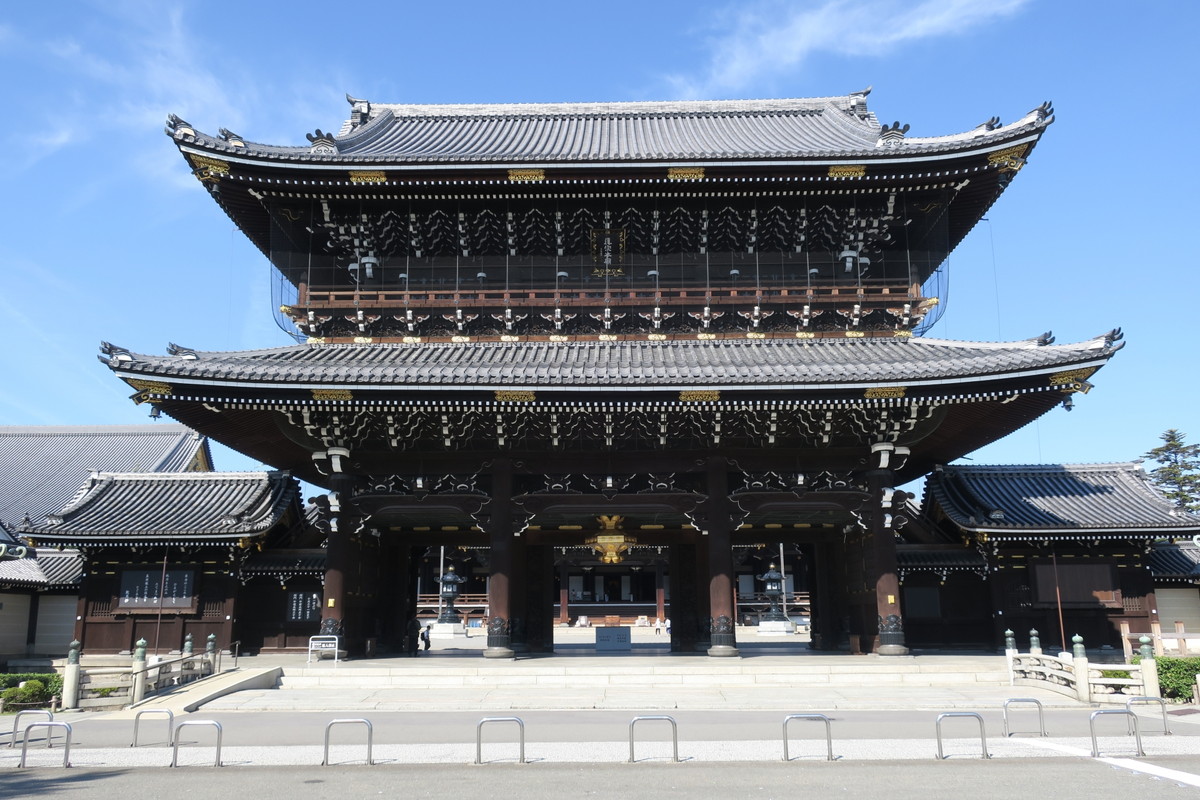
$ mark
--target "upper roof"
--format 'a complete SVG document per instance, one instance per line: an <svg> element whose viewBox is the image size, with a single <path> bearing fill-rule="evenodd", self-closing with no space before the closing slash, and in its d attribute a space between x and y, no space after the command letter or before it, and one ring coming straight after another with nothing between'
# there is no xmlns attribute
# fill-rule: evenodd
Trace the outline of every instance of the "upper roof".
<svg viewBox="0 0 1200 800"><path fill-rule="evenodd" d="M678 387L779 389L868 387L883 385L943 385L946 381L1055 370L1068 366L1104 363L1119 346L1110 334L1077 344L1045 344L1043 338L1005 344L961 342L924 338L801 339L791 338L647 341L643 340L545 342L541 341L396 344L297 345L263 350L228 352L187 352L187 357L135 355L111 346L104 361L122 377L154 376L176 385L202 383L281 388L295 387L396 390L522 388L530 389L619 388L629 391L669 391Z"/></svg>
<svg viewBox="0 0 1200 800"><path fill-rule="evenodd" d="M120 472L163 472L212 467L207 439L180 424L157 424L132 426L0 426L0 520L13 529L26 516L35 521L62 508L79 490L90 472L97 470Z"/></svg>
<svg viewBox="0 0 1200 800"><path fill-rule="evenodd" d="M1047 103L1006 126L993 119L965 132L939 137L906 137L908 126L883 126L866 107L867 90L844 96L792 99L646 102L430 105L379 104L351 98L352 113L337 135L316 130L305 147L258 144L222 128L220 138L198 132L188 123L172 115L167 132L183 147L270 161L336 163L412 163L527 164L647 162L655 163L811 159L815 157L876 157L941 153L978 149L1030 135L1034 140L1054 118Z"/></svg>
<svg viewBox="0 0 1200 800"><path fill-rule="evenodd" d="M69 505L38 523L22 525L18 533L37 542L136 541L144 543L198 543L221 539L234 540L266 533L298 502L299 486L286 472L189 472L183 473L94 473Z"/></svg>
<svg viewBox="0 0 1200 800"><path fill-rule="evenodd" d="M927 477L926 493L956 526L965 531L987 534L992 537L1090 533L1186 536L1200 533L1200 517L1183 512L1154 488L1138 463L1071 465L963 466L946 466Z"/></svg>

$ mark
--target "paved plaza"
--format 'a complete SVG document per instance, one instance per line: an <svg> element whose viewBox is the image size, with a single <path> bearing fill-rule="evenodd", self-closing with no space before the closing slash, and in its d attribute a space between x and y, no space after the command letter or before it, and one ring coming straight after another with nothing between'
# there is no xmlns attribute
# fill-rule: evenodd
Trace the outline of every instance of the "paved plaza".
<svg viewBox="0 0 1200 800"><path fill-rule="evenodd" d="M54 719L72 725L71 769L64 770L61 737L47 749L44 729L33 729L26 768L20 770L21 735L9 750L11 716L0 721L0 797L115 797L142 794L151 775L157 787L245 793L302 787L306 797L342 797L385 792L425 798L516 791L528 796L589 796L682 797L716 789L751 791L762 797L820 796L866 791L927 798L1008 796L1023 786L1053 786L1055 797L1194 796L1200 785L1200 712L1191 706L1167 707L1170 735L1163 735L1163 711L1156 703L1135 706L1145 757L1120 714L1095 719L1100 758L1092 758L1091 712L1123 705L1088 706L1046 690L1006 685L1003 657L983 654L920 654L898 658L814 654L791 643L746 642L740 659L673 654L653 643L620 656L597 653L580 636L561 645L561 655L496 662L479 656L479 642L441 642L420 657L308 662L300 655L226 660L222 674L139 707L140 712L61 713ZM284 675L279 688L242 689L219 696L247 675L279 669ZM165 708L173 712L178 751L169 746ZM1047 737L1040 735L1041 721L1034 698L1042 704ZM130 747L137 719L138 747ZM221 769L215 769L219 734ZM321 766L329 736L328 766Z"/></svg>

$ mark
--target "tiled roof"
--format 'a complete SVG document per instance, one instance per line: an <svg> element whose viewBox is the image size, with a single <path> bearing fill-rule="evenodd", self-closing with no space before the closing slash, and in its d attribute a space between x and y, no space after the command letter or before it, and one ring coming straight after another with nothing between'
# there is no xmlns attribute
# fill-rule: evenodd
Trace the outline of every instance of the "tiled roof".
<svg viewBox="0 0 1200 800"><path fill-rule="evenodd" d="M1188 579L1200 580L1200 548L1192 542L1184 543L1155 543L1148 554L1148 561L1151 572L1157 578Z"/></svg>
<svg viewBox="0 0 1200 800"><path fill-rule="evenodd" d="M26 515L35 523L45 515L61 509L78 491L90 472L98 470L117 472L157 472L189 469L199 458L204 464L210 463L207 440L188 428L171 424L138 426L18 427L0 425L0 520L13 529Z"/></svg>
<svg viewBox="0 0 1200 800"><path fill-rule="evenodd" d="M324 550L279 550L256 553L250 556L240 570L244 576L273 576L284 577L296 575L305 575L324 576L326 571L326 554Z"/></svg>
<svg viewBox="0 0 1200 800"><path fill-rule="evenodd" d="M82 575L82 559L78 551L72 550L59 551L51 549L42 549L37 552L37 557L5 561L0 561L0 587L23 587L46 589L79 587Z"/></svg>
<svg viewBox="0 0 1200 800"><path fill-rule="evenodd" d="M1034 340L1003 344L959 342L920 338L709 340L582 342L492 342L429 344L299 345L268 350L196 353L194 358L138 355L109 358L108 365L124 376L152 375L170 381L272 384L283 386L299 384L345 388L379 388L516 387L529 388L620 387L666 390L679 387L768 387L783 388L868 386L894 384L940 383L950 379L1056 369L1069 365L1103 362L1118 348L1102 336L1087 342L1070 345L1040 345Z"/></svg>
<svg viewBox="0 0 1200 800"><path fill-rule="evenodd" d="M333 140L337 154L314 153L310 147L283 147L208 136L182 124L170 131L180 142L194 141L210 150L291 161L425 163L691 162L729 160L771 160L845 156L897 156L965 149L1041 130L1053 119L1047 107L1035 110L1007 126L982 126L957 135L908 139L897 130L891 136L866 108L864 92L841 97L765 100L473 105L412 105L356 103L354 115Z"/></svg>
<svg viewBox="0 0 1200 800"><path fill-rule="evenodd" d="M927 494L957 526L965 530L996 535L1030 533L1110 533L1135 532L1140 535L1200 533L1200 518L1180 511L1150 484L1146 475L1137 463L1108 464L992 466L947 466L927 478Z"/></svg>
<svg viewBox="0 0 1200 800"><path fill-rule="evenodd" d="M39 524L20 527L19 533L38 543L103 541L194 542L239 538L266 533L298 501L299 485L285 472L194 472L133 474L101 473L91 477L71 503Z"/></svg>
<svg viewBox="0 0 1200 800"><path fill-rule="evenodd" d="M955 545L939 547L898 545L897 550L897 564L900 569L910 571L928 570L926 571L981 570L987 566L986 560L977 550L964 548L960 545Z"/></svg>

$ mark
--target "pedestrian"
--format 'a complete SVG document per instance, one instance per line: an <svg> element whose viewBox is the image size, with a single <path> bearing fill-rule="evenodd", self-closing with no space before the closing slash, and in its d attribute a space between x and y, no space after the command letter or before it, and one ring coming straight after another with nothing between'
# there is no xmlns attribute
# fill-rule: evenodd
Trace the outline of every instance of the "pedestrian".
<svg viewBox="0 0 1200 800"><path fill-rule="evenodd" d="M662 634L663 624L663 619L660 617L656 617L654 624L655 634L660 635Z"/></svg>
<svg viewBox="0 0 1200 800"><path fill-rule="evenodd" d="M431 649L431 625L426 625L422 630L420 634L420 639L423 644L423 650L427 652Z"/></svg>
<svg viewBox="0 0 1200 800"><path fill-rule="evenodd" d="M412 617L407 626L406 645L409 656L416 657L419 651L421 629L421 625L417 617Z"/></svg>

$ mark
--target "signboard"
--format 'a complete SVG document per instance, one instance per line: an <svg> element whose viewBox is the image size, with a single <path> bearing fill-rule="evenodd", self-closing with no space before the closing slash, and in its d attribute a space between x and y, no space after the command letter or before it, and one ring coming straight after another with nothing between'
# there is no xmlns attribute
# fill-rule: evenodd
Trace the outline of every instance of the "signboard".
<svg viewBox="0 0 1200 800"><path fill-rule="evenodd" d="M159 610L183 612L193 612L196 606L194 572L189 570L134 570L122 571L117 606L117 611L144 612L155 612Z"/></svg>
<svg viewBox="0 0 1200 800"><path fill-rule="evenodd" d="M626 274L623 269L626 255L625 249L626 239L626 233L624 229L612 228L592 229L591 236L591 250L593 262L596 266L592 271L592 277L622 277Z"/></svg>
<svg viewBox="0 0 1200 800"><path fill-rule="evenodd" d="M627 627L594 627L596 638L596 651L619 651L632 649L631 634L631 629Z"/></svg>
<svg viewBox="0 0 1200 800"><path fill-rule="evenodd" d="M307 622L319 620L320 616L321 597L319 593L308 591L293 591L288 593L288 605L287 618L289 622Z"/></svg>

